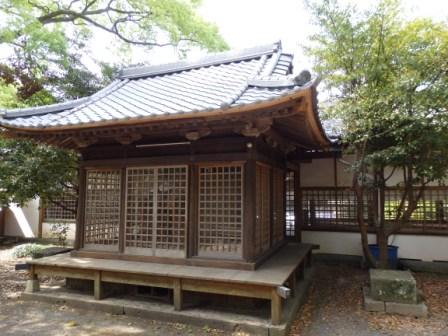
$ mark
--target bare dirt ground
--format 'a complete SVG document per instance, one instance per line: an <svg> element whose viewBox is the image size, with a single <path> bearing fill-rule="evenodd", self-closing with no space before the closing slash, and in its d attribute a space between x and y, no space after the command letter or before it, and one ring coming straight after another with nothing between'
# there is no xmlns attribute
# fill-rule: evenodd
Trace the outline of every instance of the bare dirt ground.
<svg viewBox="0 0 448 336"><path fill-rule="evenodd" d="M424 273L415 273L419 287L423 290L430 313L427 318L421 319L376 313L369 313L362 310L361 287L367 283L367 272L350 266L317 264L315 278L307 302L298 313L290 334L292 336L324 336L328 335L357 336L409 335L414 336L448 336L448 275L439 275ZM207 326L198 327L175 323L166 323L122 315L113 315L101 312L83 310L61 305L20 300L20 294L25 287L26 271L16 272L13 267L18 260L12 258L11 249L0 248L0 335L4 336L15 335L51 336L68 335L84 336L147 335L172 336L179 335L216 336L246 336L244 333L231 333L211 328ZM51 284L52 279L42 279Z"/></svg>
<svg viewBox="0 0 448 336"><path fill-rule="evenodd" d="M345 265L331 265L319 264L316 268L316 274L306 303L298 314L291 331L291 335L310 336L332 335L349 336L378 336L382 335L399 336L448 336L448 275L442 275L426 273L414 273L418 283L418 287L422 289L429 309L429 316L425 318L404 317L397 315L387 315L383 313L374 313L363 311L362 302L361 287L367 285L368 280L367 271Z"/></svg>
<svg viewBox="0 0 448 336"><path fill-rule="evenodd" d="M138 336L142 335L167 336L193 335L204 336L225 336L233 334L205 326L199 327L176 323L166 323L122 315L114 315L101 312L83 310L61 305L38 302L25 301L20 299L20 294L24 289L27 275L25 271L16 272L13 267L19 260L12 258L11 249L0 248L0 336L7 336L48 336L110 336L127 335ZM51 285L51 278L41 280ZM239 332L233 335L239 336Z"/></svg>

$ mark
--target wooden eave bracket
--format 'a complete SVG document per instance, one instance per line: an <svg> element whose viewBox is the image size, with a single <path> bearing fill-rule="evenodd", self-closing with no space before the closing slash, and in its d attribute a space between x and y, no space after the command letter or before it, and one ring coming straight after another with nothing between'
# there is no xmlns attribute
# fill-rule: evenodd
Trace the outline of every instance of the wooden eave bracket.
<svg viewBox="0 0 448 336"><path fill-rule="evenodd" d="M76 145L79 148L85 148L97 142L99 138L93 137L86 138L82 137L73 137L72 140Z"/></svg>
<svg viewBox="0 0 448 336"><path fill-rule="evenodd" d="M233 130L237 133L239 133L247 137L259 137L260 135L269 131L273 123L273 119L270 117L262 117L255 120L246 122L246 124L240 128Z"/></svg>
<svg viewBox="0 0 448 336"><path fill-rule="evenodd" d="M211 129L207 128L203 128L195 131L186 132L185 134L185 138L190 141L195 141L207 136L211 134L212 133Z"/></svg>
<svg viewBox="0 0 448 336"><path fill-rule="evenodd" d="M118 136L117 135L114 139L118 142L123 145L128 145L132 143L141 139L142 137L142 135L138 133L134 132L135 133L129 133Z"/></svg>

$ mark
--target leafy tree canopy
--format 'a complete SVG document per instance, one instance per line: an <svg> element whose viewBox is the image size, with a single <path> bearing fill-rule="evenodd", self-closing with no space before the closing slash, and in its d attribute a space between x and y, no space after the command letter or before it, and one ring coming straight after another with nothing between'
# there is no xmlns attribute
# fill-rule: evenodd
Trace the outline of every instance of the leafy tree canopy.
<svg viewBox="0 0 448 336"><path fill-rule="evenodd" d="M394 225L388 226L381 217L376 219L377 235L384 239L406 225L417 205L422 189L416 195L412 190L413 186L423 187L429 183L446 178L448 167L448 28L446 23L424 19L406 20L401 16L403 12L399 2L392 0L379 1L372 9L362 11L353 5L343 6L336 0L313 1L309 6L319 30L311 39L306 52L314 58L315 70L323 77L330 96L327 114L343 119L345 127L343 142L357 154L353 168L355 173L354 186L358 194L358 202L362 202L366 172L374 176L373 187L383 189L389 177L385 172L386 166L403 172L404 190ZM357 215L363 229L362 216Z"/></svg>
<svg viewBox="0 0 448 336"><path fill-rule="evenodd" d="M194 46L214 51L226 49L227 45L220 36L216 27L200 18L196 12L199 1L195 0L4 0L0 2L0 49L12 51L7 59L0 60L0 109L42 105L91 95L107 84L116 73L118 65L112 65L96 60L101 69L101 74L92 73L82 62L88 46L98 30L117 39L117 53L129 52L132 45L150 48L168 45L178 46L182 50ZM0 206L13 202L22 204L33 197L40 196L49 201L56 199L67 187L76 189L76 174L77 154L27 141L0 138Z"/></svg>
<svg viewBox="0 0 448 336"><path fill-rule="evenodd" d="M17 86L19 98L29 104L38 105L48 103L51 98L58 100L76 97L80 94L89 93L102 85L101 80L94 78L80 61L85 53L86 46L97 31L101 31L115 38L124 48L116 47L117 53L133 45L145 46L149 48L168 45L174 45L182 47L199 46L213 51L225 49L227 45L219 35L216 27L200 18L196 12L199 1L166 0L5 0L0 3L0 48L10 47L14 53L7 61L0 65L0 77L7 83ZM72 75L83 81L82 87L92 89L87 92L78 92L71 89L64 90ZM40 95L36 101L26 101L36 93ZM44 95L43 89L51 92Z"/></svg>

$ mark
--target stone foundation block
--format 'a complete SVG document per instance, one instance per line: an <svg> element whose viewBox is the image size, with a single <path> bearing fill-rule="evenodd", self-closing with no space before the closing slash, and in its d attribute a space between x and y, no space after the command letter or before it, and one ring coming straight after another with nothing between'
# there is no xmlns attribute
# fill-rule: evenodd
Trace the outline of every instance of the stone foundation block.
<svg viewBox="0 0 448 336"><path fill-rule="evenodd" d="M369 294L369 288L364 286L363 291L363 302L364 308L366 311L375 312L385 312L385 302L372 299Z"/></svg>
<svg viewBox="0 0 448 336"><path fill-rule="evenodd" d="M372 269L370 271L370 297L375 300L389 302L413 304L417 304L418 300L416 282L412 275L409 271L384 270Z"/></svg>
<svg viewBox="0 0 448 336"><path fill-rule="evenodd" d="M40 291L40 287L39 282L38 280L27 280L26 285L25 292L28 293L32 293Z"/></svg>
<svg viewBox="0 0 448 336"><path fill-rule="evenodd" d="M423 302L416 304L397 303L391 302L386 302L385 305L387 314L388 313L398 314L402 315L420 317L425 317L428 315L428 311L427 307Z"/></svg>

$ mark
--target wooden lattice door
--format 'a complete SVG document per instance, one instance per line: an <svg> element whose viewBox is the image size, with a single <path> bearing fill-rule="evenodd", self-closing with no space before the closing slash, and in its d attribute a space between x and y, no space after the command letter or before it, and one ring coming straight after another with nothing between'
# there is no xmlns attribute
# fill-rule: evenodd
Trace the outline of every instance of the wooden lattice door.
<svg viewBox="0 0 448 336"><path fill-rule="evenodd" d="M242 236L243 214L243 166L239 164L231 165L205 165L199 167L199 201L198 242L198 255L203 257L224 258L235 258L240 259L242 256Z"/></svg>
<svg viewBox="0 0 448 336"><path fill-rule="evenodd" d="M125 228L125 253L147 255L171 257L185 257L186 245L187 208L188 176L187 166L173 166L171 167L139 167L127 169L126 223Z"/></svg>
<svg viewBox="0 0 448 336"><path fill-rule="evenodd" d="M105 169L103 170L88 170L86 173L86 196L84 234L84 248L89 249L111 251L117 251L119 238L121 180L121 171L114 169Z"/></svg>

